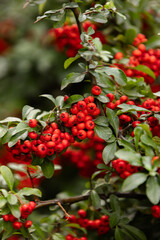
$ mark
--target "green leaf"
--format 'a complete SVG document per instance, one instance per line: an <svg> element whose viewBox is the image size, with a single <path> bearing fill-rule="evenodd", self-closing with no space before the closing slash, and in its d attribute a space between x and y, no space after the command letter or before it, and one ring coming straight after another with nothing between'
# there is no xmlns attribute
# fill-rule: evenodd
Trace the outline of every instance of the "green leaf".
<svg viewBox="0 0 160 240"><path fill-rule="evenodd" d="M35 116L42 111L39 109L34 109L32 110L31 110L27 116L28 121L29 120L37 117Z"/></svg>
<svg viewBox="0 0 160 240"><path fill-rule="evenodd" d="M62 90L70 84L73 83L78 83L84 80L85 76L85 73L77 73L73 72L69 74L68 74L66 78L62 80L61 89Z"/></svg>
<svg viewBox="0 0 160 240"><path fill-rule="evenodd" d="M143 156L142 159L143 166L147 171L151 171L152 167L152 158L148 156Z"/></svg>
<svg viewBox="0 0 160 240"><path fill-rule="evenodd" d="M23 121L19 118L15 117L9 117L5 118L5 119L0 121L0 123L4 123L13 122L19 122Z"/></svg>
<svg viewBox="0 0 160 240"><path fill-rule="evenodd" d="M148 67L144 65L139 65L133 68L133 69L143 72L155 79L156 77L154 73L151 69L151 68Z"/></svg>
<svg viewBox="0 0 160 240"><path fill-rule="evenodd" d="M30 112L30 111L34 109L34 108L28 105L25 105L22 110L22 118L23 120L26 119L26 118Z"/></svg>
<svg viewBox="0 0 160 240"><path fill-rule="evenodd" d="M117 112L118 115L126 112L133 112L131 113L136 112L140 111L141 113L141 111L150 112L150 110L148 110L142 107L139 107L135 105L131 105L123 103L124 104L117 105L119 106L117 107L122 109Z"/></svg>
<svg viewBox="0 0 160 240"><path fill-rule="evenodd" d="M119 214L116 213L118 212L112 212L114 213L110 214L109 219L109 223L111 228L112 228L117 225L120 219L119 218Z"/></svg>
<svg viewBox="0 0 160 240"><path fill-rule="evenodd" d="M160 91L156 92L152 94L158 97L160 97ZM159 117L159 116L160 115L156 114L154 115L156 118L156 115Z"/></svg>
<svg viewBox="0 0 160 240"><path fill-rule="evenodd" d="M67 108L71 107L72 104L84 99L85 98L81 95L73 95L69 97L64 103L63 108Z"/></svg>
<svg viewBox="0 0 160 240"><path fill-rule="evenodd" d="M134 148L130 142L124 139L119 139L118 142L119 145L122 146L127 149L128 148L130 150L134 151Z"/></svg>
<svg viewBox="0 0 160 240"><path fill-rule="evenodd" d="M53 96L49 94L42 94L44 95L40 95L40 97L44 97L48 99L53 103L54 103L55 106L55 100Z"/></svg>
<svg viewBox="0 0 160 240"><path fill-rule="evenodd" d="M143 129L142 128L137 126L134 130L134 140L136 149L138 149L138 146L140 138L143 133Z"/></svg>
<svg viewBox="0 0 160 240"><path fill-rule="evenodd" d="M15 229L13 229L13 223L11 222L3 222L3 226L5 231L4 232L1 240L5 240L9 238L11 235L12 237L13 232L15 232Z"/></svg>
<svg viewBox="0 0 160 240"><path fill-rule="evenodd" d="M87 35L91 35L95 33L95 30L90 26L87 31Z"/></svg>
<svg viewBox="0 0 160 240"><path fill-rule="evenodd" d="M8 206L10 210L14 217L15 216L17 218L18 218L22 215L21 214L20 210L19 205L12 205L8 204Z"/></svg>
<svg viewBox="0 0 160 240"><path fill-rule="evenodd" d="M151 203L155 205L159 203L158 202L160 201L160 189L159 178L158 180L157 176L152 176L150 177L149 177L146 183L146 194Z"/></svg>
<svg viewBox="0 0 160 240"><path fill-rule="evenodd" d="M65 227L75 228L81 230L84 234L88 234L87 233L86 229L80 226L79 224L75 223L68 223L70 224L66 224Z"/></svg>
<svg viewBox="0 0 160 240"><path fill-rule="evenodd" d="M96 99L98 99L100 102L105 103L109 102L109 100L106 96L101 94L102 95L97 96Z"/></svg>
<svg viewBox="0 0 160 240"><path fill-rule="evenodd" d="M6 126L2 126L4 127L0 126L0 138L1 138L7 133L8 129Z"/></svg>
<svg viewBox="0 0 160 240"><path fill-rule="evenodd" d="M9 188L11 190L13 190L14 182L14 178L12 173L10 169L7 167L3 165L3 166L0 167L0 171Z"/></svg>
<svg viewBox="0 0 160 240"><path fill-rule="evenodd" d="M122 149L118 150L115 154L115 156L122 159L127 161L128 162L132 165L137 166L142 166L141 159L141 155L138 153L134 151L132 151L128 149Z"/></svg>
<svg viewBox="0 0 160 240"><path fill-rule="evenodd" d="M43 173L46 178L51 178L53 176L54 172L54 165L52 161L47 161L46 158L42 164L41 163L41 168Z"/></svg>
<svg viewBox="0 0 160 240"><path fill-rule="evenodd" d="M65 236L59 233L55 233L52 235L52 239L55 240L65 240L67 238L63 237Z"/></svg>
<svg viewBox="0 0 160 240"><path fill-rule="evenodd" d="M104 68L104 71L107 75L114 76L114 79L119 85L124 86L127 84L127 78L125 74L122 70L116 68L104 67L103 66L102 71Z"/></svg>
<svg viewBox="0 0 160 240"><path fill-rule="evenodd" d="M120 215L120 203L118 197L113 194L111 194L109 200L110 198L110 205L114 213L115 211L117 215Z"/></svg>
<svg viewBox="0 0 160 240"><path fill-rule="evenodd" d="M155 149L157 149L157 145L152 138L151 139L148 135L144 134L140 137L140 138L142 142L143 143L148 146L150 146L154 148Z"/></svg>
<svg viewBox="0 0 160 240"><path fill-rule="evenodd" d="M101 207L101 200L98 194L95 190L92 190L91 193L91 200L94 208L97 209Z"/></svg>
<svg viewBox="0 0 160 240"><path fill-rule="evenodd" d="M160 45L160 36L154 36L150 38L149 38L147 42L145 44L147 49L159 47Z"/></svg>
<svg viewBox="0 0 160 240"><path fill-rule="evenodd" d="M0 196L0 210L2 208L6 205L7 201L5 197L4 196Z"/></svg>
<svg viewBox="0 0 160 240"><path fill-rule="evenodd" d="M129 28L131 29L127 29L125 33L125 42L128 44L133 44L133 41L136 36L136 34L137 34L135 29L133 28Z"/></svg>
<svg viewBox="0 0 160 240"><path fill-rule="evenodd" d="M109 127L105 127L97 125L96 124L94 130L99 137L107 141L112 135L112 131Z"/></svg>
<svg viewBox="0 0 160 240"><path fill-rule="evenodd" d="M133 190L137 188L137 187L145 182L147 178L148 174L144 173L135 173L131 175L125 179L122 185L122 191L124 192L128 192Z"/></svg>
<svg viewBox="0 0 160 240"><path fill-rule="evenodd" d="M12 136L16 133L15 130L16 127L15 127L8 129L8 130L4 136L3 136L2 140L2 144L8 143Z"/></svg>
<svg viewBox="0 0 160 240"><path fill-rule="evenodd" d="M139 124L138 127L141 127L148 135L148 136L152 137L152 132L150 130L150 126L147 124Z"/></svg>
<svg viewBox="0 0 160 240"><path fill-rule="evenodd" d="M42 194L40 190L36 188L33 188L25 187L21 189L18 193L18 195L27 196L34 195L40 197L42 196Z"/></svg>
<svg viewBox="0 0 160 240"><path fill-rule="evenodd" d="M118 136L119 130L119 120L118 115L117 117L115 113L112 109L108 108L107 107L106 112L107 116L109 120L110 125L112 126L116 135L117 136Z"/></svg>
<svg viewBox="0 0 160 240"><path fill-rule="evenodd" d="M101 116L97 117L94 121L95 124L100 126L107 127L108 125L108 121L106 117L104 116Z"/></svg>
<svg viewBox="0 0 160 240"><path fill-rule="evenodd" d="M17 197L13 194L8 194L7 199L7 200L10 205L14 205L17 204L18 200Z"/></svg>
<svg viewBox="0 0 160 240"><path fill-rule="evenodd" d="M136 238L136 240L147 240L147 239L143 232L137 228L129 225L123 225L123 228L129 232L130 234Z"/></svg>
<svg viewBox="0 0 160 240"><path fill-rule="evenodd" d="M115 240L124 240L125 238L123 231L117 226L116 227L115 233L114 237L115 235Z"/></svg>
<svg viewBox="0 0 160 240"><path fill-rule="evenodd" d="M71 57L67 59L64 63L64 69L66 69L75 61L81 57L78 55L74 56L76 57Z"/></svg>
<svg viewBox="0 0 160 240"><path fill-rule="evenodd" d="M104 149L102 154L103 160L105 164L108 164L110 160L112 160L114 158L116 150L117 150L117 146L116 141L115 142L108 144Z"/></svg>
<svg viewBox="0 0 160 240"><path fill-rule="evenodd" d="M11 138L8 142L8 147L12 147L13 146L17 143L19 139L25 140L26 139L28 135L28 131L24 130L25 131L19 132L11 137Z"/></svg>

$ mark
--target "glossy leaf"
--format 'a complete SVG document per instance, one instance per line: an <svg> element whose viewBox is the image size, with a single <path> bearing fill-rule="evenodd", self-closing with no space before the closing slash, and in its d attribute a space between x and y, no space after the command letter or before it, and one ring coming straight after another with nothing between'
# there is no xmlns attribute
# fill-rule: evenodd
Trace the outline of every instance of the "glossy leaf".
<svg viewBox="0 0 160 240"><path fill-rule="evenodd" d="M54 165L52 161L48 161L44 160L45 161L41 164L41 168L43 173L46 178L51 178L53 176L54 172Z"/></svg>
<svg viewBox="0 0 160 240"><path fill-rule="evenodd" d="M26 196L34 195L40 197L42 196L42 194L40 190L36 188L33 188L25 187L21 189L18 193L19 195Z"/></svg>
<svg viewBox="0 0 160 240"><path fill-rule="evenodd" d="M14 178L12 173L10 169L7 167L3 165L3 166L0 167L0 171L9 188L11 190L13 190L14 182Z"/></svg>
<svg viewBox="0 0 160 240"><path fill-rule="evenodd" d="M151 203L155 205L158 204L159 200L160 202L160 187L159 180L156 176L153 176L149 177L146 183L146 194Z"/></svg>
<svg viewBox="0 0 160 240"><path fill-rule="evenodd" d="M135 189L140 185L144 183L146 180L148 175L145 173L135 173L131 175L125 179L122 185L122 190L123 192L127 192L131 191Z"/></svg>
<svg viewBox="0 0 160 240"><path fill-rule="evenodd" d="M61 89L62 90L70 84L73 83L78 83L84 80L85 76L85 74L83 73L77 73L73 72L69 74L68 74L66 78L62 80Z"/></svg>
<svg viewBox="0 0 160 240"><path fill-rule="evenodd" d="M137 166L142 166L141 157L142 156L138 153L125 148L126 149L121 149L116 152L115 155L116 156L119 158L120 158L127 161L128 162L132 165Z"/></svg>
<svg viewBox="0 0 160 240"><path fill-rule="evenodd" d="M107 107L106 112L107 116L110 124L113 128L116 135L117 136L118 136L119 128L119 120L118 115L117 117L115 113L112 109L108 108Z"/></svg>
<svg viewBox="0 0 160 240"><path fill-rule="evenodd" d="M116 142L115 142L108 144L104 149L102 155L104 163L106 164L110 163L108 162L113 159L115 155L116 149L117 151L117 146Z"/></svg>
<svg viewBox="0 0 160 240"><path fill-rule="evenodd" d="M105 127L97 125L96 124L94 129L97 135L101 138L107 141L112 135L112 131L109 127Z"/></svg>

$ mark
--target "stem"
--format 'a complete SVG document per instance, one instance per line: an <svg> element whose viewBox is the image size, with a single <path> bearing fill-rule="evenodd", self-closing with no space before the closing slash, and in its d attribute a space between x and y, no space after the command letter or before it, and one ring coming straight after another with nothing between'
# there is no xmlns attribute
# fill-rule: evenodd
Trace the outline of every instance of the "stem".
<svg viewBox="0 0 160 240"><path fill-rule="evenodd" d="M80 13L78 8L75 8L71 9L74 14L76 21L79 31L79 32L81 36L82 32L84 32L83 25L79 20L79 17ZM70 0L72 2L76 2L74 0Z"/></svg>
<svg viewBox="0 0 160 240"><path fill-rule="evenodd" d="M66 216L67 217L67 221L70 217L70 216L63 207L59 201L58 200L57 204L62 210Z"/></svg>
<svg viewBox="0 0 160 240"><path fill-rule="evenodd" d="M56 199L41 201L37 202L37 204L35 208L39 208L44 206L64 204L73 204L78 202L87 200L90 197L91 193L90 191L89 193L85 195L81 195L67 198L63 199ZM104 199L108 199L111 194L113 194L120 198L128 198L140 200L147 198L145 194L140 194L133 192L125 193L115 192L111 192L106 195L102 194L99 194L100 198Z"/></svg>

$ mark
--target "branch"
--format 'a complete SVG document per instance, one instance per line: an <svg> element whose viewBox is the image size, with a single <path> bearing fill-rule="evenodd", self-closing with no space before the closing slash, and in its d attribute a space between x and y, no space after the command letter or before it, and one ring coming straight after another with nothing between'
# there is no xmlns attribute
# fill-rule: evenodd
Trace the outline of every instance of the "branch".
<svg viewBox="0 0 160 240"><path fill-rule="evenodd" d="M82 34L83 31L84 33L83 24L79 21L79 17L80 13L78 8L72 8L74 9L70 9L73 11L76 21L79 31L80 35ZM72 2L76 2L74 0L70 0Z"/></svg>
<svg viewBox="0 0 160 240"><path fill-rule="evenodd" d="M86 200L90 197L91 193L91 190L88 194L76 196L63 199L55 199L42 201L38 201L35 208L39 208L44 206L55 205L59 204L57 203L64 204L73 204L82 201ZM140 200L145 199L147 198L145 194L141 194L133 192L126 193L116 192L111 192L106 195L103 194L99 194L100 198L104 199L108 199L111 194L113 194L118 197L121 198L128 198Z"/></svg>

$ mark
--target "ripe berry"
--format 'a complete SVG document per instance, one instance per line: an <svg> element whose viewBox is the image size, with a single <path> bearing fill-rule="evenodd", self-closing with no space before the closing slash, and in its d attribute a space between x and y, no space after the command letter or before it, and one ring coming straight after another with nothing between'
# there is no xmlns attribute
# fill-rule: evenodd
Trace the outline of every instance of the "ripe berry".
<svg viewBox="0 0 160 240"><path fill-rule="evenodd" d="M32 225L32 221L28 220L27 220L24 225L26 229L27 228L30 228Z"/></svg>
<svg viewBox="0 0 160 240"><path fill-rule="evenodd" d="M60 118L62 122L68 122L69 118L69 114L67 112L63 112L62 114L61 112Z"/></svg>
<svg viewBox="0 0 160 240"><path fill-rule="evenodd" d="M95 123L92 121L90 120L86 122L86 125L85 125L88 130L93 130L95 126Z"/></svg>
<svg viewBox="0 0 160 240"><path fill-rule="evenodd" d="M13 228L17 230L19 230L23 225L23 223L21 222L15 221L17 222L13 222Z"/></svg>
<svg viewBox="0 0 160 240"><path fill-rule="evenodd" d="M30 119L29 122L29 127L34 128L37 126L37 120L35 119Z"/></svg>
<svg viewBox="0 0 160 240"><path fill-rule="evenodd" d="M117 52L114 57L115 59L119 60L123 58L123 53L121 52Z"/></svg>
<svg viewBox="0 0 160 240"><path fill-rule="evenodd" d="M110 93L109 92L106 96L109 98L109 99L111 103L114 99L114 94Z"/></svg>
<svg viewBox="0 0 160 240"><path fill-rule="evenodd" d="M79 130L77 134L77 136L80 140L84 140L86 137L87 136L86 131L82 130Z"/></svg>
<svg viewBox="0 0 160 240"><path fill-rule="evenodd" d="M2 216L4 221L8 222L10 219L8 214Z"/></svg>
<svg viewBox="0 0 160 240"><path fill-rule="evenodd" d="M100 87L96 85L97 86L92 87L92 91L91 89L92 94L97 96L101 94L101 88Z"/></svg>
<svg viewBox="0 0 160 240"><path fill-rule="evenodd" d="M79 101L77 104L77 106L79 110L83 110L86 109L86 102L84 101Z"/></svg>
<svg viewBox="0 0 160 240"><path fill-rule="evenodd" d="M81 209L79 211L78 209L78 214L81 218L85 218L87 214L85 210Z"/></svg>

